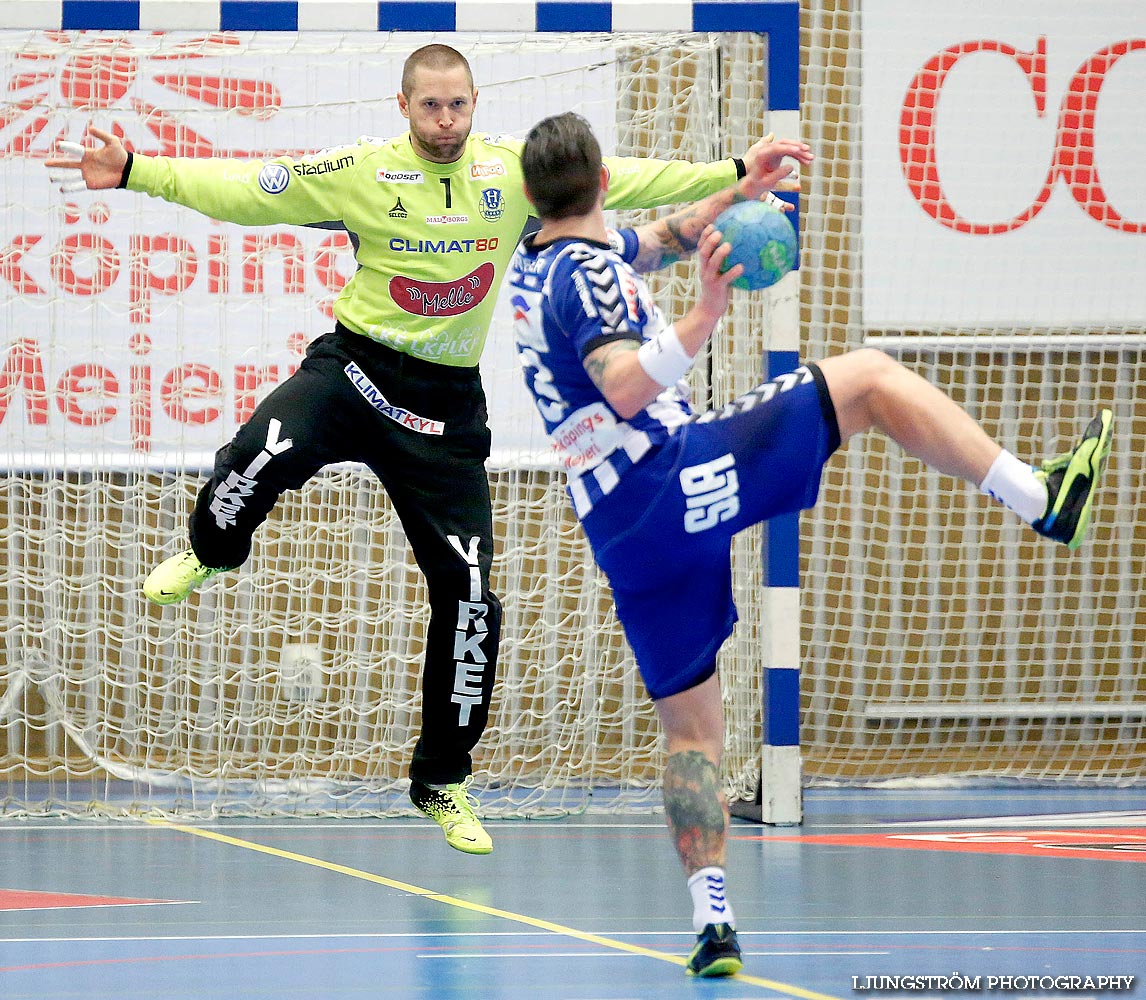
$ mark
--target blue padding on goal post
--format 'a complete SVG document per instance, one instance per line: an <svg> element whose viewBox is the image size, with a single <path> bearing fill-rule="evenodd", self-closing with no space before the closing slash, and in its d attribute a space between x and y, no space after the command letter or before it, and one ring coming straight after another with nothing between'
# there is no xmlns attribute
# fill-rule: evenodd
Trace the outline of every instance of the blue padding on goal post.
<svg viewBox="0 0 1146 1000"><path fill-rule="evenodd" d="M770 746L799 746L799 706L800 698L799 685L800 673L798 669L784 668L771 668L764 671L762 679L764 704L763 719L763 742Z"/></svg>
<svg viewBox="0 0 1146 1000"><path fill-rule="evenodd" d="M795 0L755 0L751 2L704 2L700 0L693 5L693 28L697 31L751 31L768 35L768 104L771 110L800 110L799 82L800 78L799 5Z"/></svg>
<svg viewBox="0 0 1146 1000"><path fill-rule="evenodd" d="M220 29L228 30L296 31L298 27L298 4L293 0L220 0Z"/></svg>
<svg viewBox="0 0 1146 1000"><path fill-rule="evenodd" d="M537 6L537 31L596 31L607 32L612 30L612 3L590 0L583 2L568 2L568 0L557 0L557 2L540 2Z"/></svg>
<svg viewBox="0 0 1146 1000"><path fill-rule="evenodd" d="M771 350L767 352L765 378L769 380L793 371L799 366L799 352L790 350Z"/></svg>
<svg viewBox="0 0 1146 1000"><path fill-rule="evenodd" d="M766 586L778 588L796 588L800 586L799 563L799 543L800 525L798 513L779 515L769 520L764 527L762 560L764 565L764 581Z"/></svg>
<svg viewBox="0 0 1146 1000"><path fill-rule="evenodd" d="M764 745L775 747L798 747L800 718L799 664L770 664L765 664L762 680L762 733ZM765 524L762 533L762 560L764 583L775 595L785 591L798 593L800 584L800 519L798 512L773 518ZM771 379L795 370L799 364L799 352L794 350L775 350L766 352L766 378ZM782 621L773 609L768 627L800 629L799 622Z"/></svg>
<svg viewBox="0 0 1146 1000"><path fill-rule="evenodd" d="M762 559L765 585L769 587L800 587L799 512L774 517L765 524L762 535ZM766 378L771 379L795 370L799 364L799 353L795 351L768 351L766 357Z"/></svg>
<svg viewBox="0 0 1146 1000"><path fill-rule="evenodd" d="M799 270L801 261L799 251L801 227L800 198L799 192L773 191L775 197L791 205L793 210L786 213L786 217L793 227L797 240L797 254L795 270ZM782 374L782 371L775 374Z"/></svg>
<svg viewBox="0 0 1146 1000"><path fill-rule="evenodd" d="M385 0L378 4L378 30L415 31L454 31L456 27L456 5L451 2L421 2L417 0Z"/></svg>
<svg viewBox="0 0 1146 1000"><path fill-rule="evenodd" d="M140 7L139 0L63 0L60 27L65 30L138 30L140 22Z"/></svg>

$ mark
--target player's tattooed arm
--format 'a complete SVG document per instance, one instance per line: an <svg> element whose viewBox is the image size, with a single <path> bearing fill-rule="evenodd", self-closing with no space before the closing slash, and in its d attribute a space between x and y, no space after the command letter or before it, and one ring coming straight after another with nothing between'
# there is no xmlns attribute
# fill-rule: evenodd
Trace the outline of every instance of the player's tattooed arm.
<svg viewBox="0 0 1146 1000"><path fill-rule="evenodd" d="M750 147L744 158L746 173L736 184L656 221L637 227L638 251L632 265L636 271L646 272L667 266L695 251L706 226L715 222L719 214L736 202L762 198L774 207L786 212L792 207L771 193L776 186L785 183L794 170L792 162L807 164L813 159L810 147L798 141L774 139L771 134Z"/></svg>
<svg viewBox="0 0 1146 1000"><path fill-rule="evenodd" d="M691 873L710 865L724 866L725 846L728 817L726 800L722 791L716 766L701 751L691 750L669 755L664 775L664 800L667 824L685 871Z"/></svg>
<svg viewBox="0 0 1146 1000"><path fill-rule="evenodd" d="M637 229L638 252L631 265L639 272L653 271L671 265L695 252L704 230L721 211L733 204L747 199L733 187Z"/></svg>
<svg viewBox="0 0 1146 1000"><path fill-rule="evenodd" d="M614 377L617 371L617 363L630 364L636 360L636 354L641 342L634 340L617 340L608 343L592 351L584 358L583 365L594 385L608 398L615 382ZM626 362L621 359L632 359Z"/></svg>

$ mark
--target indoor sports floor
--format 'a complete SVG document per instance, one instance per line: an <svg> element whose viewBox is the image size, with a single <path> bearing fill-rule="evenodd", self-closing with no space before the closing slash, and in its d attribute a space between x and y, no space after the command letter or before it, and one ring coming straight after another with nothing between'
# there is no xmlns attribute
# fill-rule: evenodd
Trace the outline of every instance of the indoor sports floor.
<svg viewBox="0 0 1146 1000"><path fill-rule="evenodd" d="M1146 790L990 789L930 791L825 790L808 792L801 827L767 828L736 819L729 844L729 884L746 961L743 974L721 982L686 979L682 964L692 942L690 900L660 815L580 816L557 820L488 822L496 852L483 859L448 849L435 825L423 820L229 820L182 826L162 821L0 820L0 999L81 998L85 1000L412 997L440 1000L623 1000L627 998L825 998L1036 995L1081 998L1146 994ZM953 976L981 977L976 992L937 989L863 990L869 976ZM991 989L988 977L1049 977L1069 986L1068 976L1080 977L1073 989ZM1099 977L1137 977L1129 990L1099 989Z"/></svg>

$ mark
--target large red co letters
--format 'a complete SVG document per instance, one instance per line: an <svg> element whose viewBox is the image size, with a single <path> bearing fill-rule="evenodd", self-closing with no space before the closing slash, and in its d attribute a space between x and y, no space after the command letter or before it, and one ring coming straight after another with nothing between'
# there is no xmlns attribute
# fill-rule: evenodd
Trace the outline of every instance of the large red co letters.
<svg viewBox="0 0 1146 1000"><path fill-rule="evenodd" d="M1133 52L1146 50L1146 39L1125 40L1097 51L1076 70L1060 108L1054 155L1043 187L1029 208L1007 221L976 224L962 217L943 191L938 169L935 138L936 110L945 78L959 60L970 53L991 52L1013 61L1029 80L1039 118L1046 114L1046 36L1038 38L1034 52L1022 51L998 41L980 39L951 46L931 58L913 80L904 99L900 123L900 154L902 171L913 195L926 213L947 228L974 235L994 235L1019 229L1038 215L1046 205L1059 178L1064 181L1078 205L1105 228L1128 233L1146 233L1146 223L1126 220L1108 200L1095 165L1095 117L1100 94L1108 72L1120 59Z"/></svg>

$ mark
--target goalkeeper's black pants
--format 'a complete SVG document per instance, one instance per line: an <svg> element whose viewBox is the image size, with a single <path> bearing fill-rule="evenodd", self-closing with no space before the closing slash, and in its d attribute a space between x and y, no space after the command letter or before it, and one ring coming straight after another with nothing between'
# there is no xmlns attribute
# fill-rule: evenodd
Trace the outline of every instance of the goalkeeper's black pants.
<svg viewBox="0 0 1146 1000"><path fill-rule="evenodd" d="M422 677L422 729L410 767L411 778L433 784L458 782L472 771L471 751L485 730L493 687L502 611L489 583L493 546L491 501L485 463L491 449L485 400L477 368L459 368L429 363L387 348L341 327L313 342L297 372L274 389L227 446L217 453L212 477L202 488L190 521L190 542L200 562L212 567L238 567L249 555L252 537L284 491L301 487L325 465L341 462L362 462L378 476L393 504L426 581L431 612Z"/></svg>

